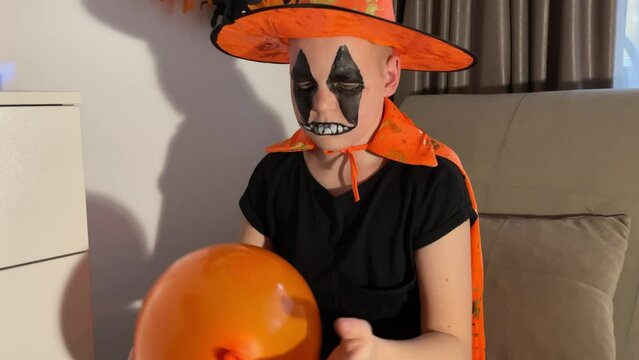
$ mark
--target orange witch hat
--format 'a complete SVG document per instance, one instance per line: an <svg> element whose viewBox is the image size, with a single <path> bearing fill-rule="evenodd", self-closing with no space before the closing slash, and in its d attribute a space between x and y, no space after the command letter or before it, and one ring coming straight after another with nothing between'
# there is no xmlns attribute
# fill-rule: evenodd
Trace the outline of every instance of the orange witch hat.
<svg viewBox="0 0 639 360"><path fill-rule="evenodd" d="M382 46L389 46L395 49L400 58L403 69L423 71L459 71L471 67L475 61L475 56L470 52L433 35L396 23L392 0L215 0L216 12L211 40L218 49L225 53L238 58L260 62L289 64L288 47L288 39L346 36L358 37Z"/></svg>

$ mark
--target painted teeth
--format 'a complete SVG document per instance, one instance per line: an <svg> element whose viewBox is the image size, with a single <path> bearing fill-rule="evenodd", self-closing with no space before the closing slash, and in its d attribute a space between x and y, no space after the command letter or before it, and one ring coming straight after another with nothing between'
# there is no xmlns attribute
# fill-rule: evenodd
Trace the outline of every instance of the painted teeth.
<svg viewBox="0 0 639 360"><path fill-rule="evenodd" d="M319 135L336 135L341 134L352 130L348 127L344 126L340 124L330 123L313 123L311 124L302 124L303 128Z"/></svg>

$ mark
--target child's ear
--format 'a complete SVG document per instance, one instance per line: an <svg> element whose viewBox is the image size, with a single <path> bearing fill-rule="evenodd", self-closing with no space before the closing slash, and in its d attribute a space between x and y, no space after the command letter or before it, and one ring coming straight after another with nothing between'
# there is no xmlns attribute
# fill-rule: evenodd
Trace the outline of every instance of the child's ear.
<svg viewBox="0 0 639 360"><path fill-rule="evenodd" d="M393 95L396 91L399 85L401 74L401 61L398 55L394 53L389 56L386 62L384 70L384 96L389 97Z"/></svg>

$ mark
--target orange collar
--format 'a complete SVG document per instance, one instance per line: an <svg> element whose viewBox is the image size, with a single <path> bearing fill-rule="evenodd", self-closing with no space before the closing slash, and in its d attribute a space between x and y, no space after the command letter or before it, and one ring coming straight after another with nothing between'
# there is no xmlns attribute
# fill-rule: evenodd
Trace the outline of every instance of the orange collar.
<svg viewBox="0 0 639 360"><path fill-rule="evenodd" d="M404 114L398 108L390 99L385 98L383 115L378 130L368 144L353 146L339 151L347 155L351 164L351 171L352 183L355 200L359 202L359 194L357 188L357 166L352 151L365 150L387 159L406 164L428 166L432 167L437 166L436 151L439 144L428 136L425 132L420 129ZM294 152L311 150L317 147L303 129L299 129L293 136L283 142L270 146L265 150L269 153L278 152Z"/></svg>

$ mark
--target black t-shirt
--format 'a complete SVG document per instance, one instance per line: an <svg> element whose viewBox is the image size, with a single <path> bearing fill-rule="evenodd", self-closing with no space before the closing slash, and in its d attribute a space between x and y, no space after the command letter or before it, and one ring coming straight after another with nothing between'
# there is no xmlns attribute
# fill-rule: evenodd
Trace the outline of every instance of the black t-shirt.
<svg viewBox="0 0 639 360"><path fill-rule="evenodd" d="M467 220L473 221L478 217L472 207L463 175L457 166L448 159L437 156L438 166L433 167L409 165L388 160L381 169L359 185L361 200L355 203L352 190L334 197L315 180L307 168L302 152L268 154L258 164L240 201L240 207L248 222L258 231L272 240L274 251L292 264L303 276L311 288L318 303L322 320L322 352L324 358L340 342L333 328L334 319L342 316L362 318L370 322L375 335L387 339L409 339L420 335L420 311L413 252L437 240Z"/></svg>

